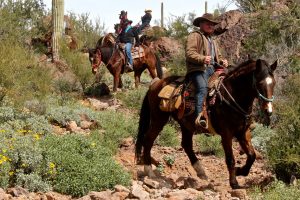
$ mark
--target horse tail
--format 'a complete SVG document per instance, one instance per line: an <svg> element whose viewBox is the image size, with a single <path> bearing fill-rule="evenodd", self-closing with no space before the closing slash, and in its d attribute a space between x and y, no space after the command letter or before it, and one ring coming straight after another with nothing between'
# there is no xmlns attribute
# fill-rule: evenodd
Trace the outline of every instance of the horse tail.
<svg viewBox="0 0 300 200"><path fill-rule="evenodd" d="M144 137L149 128L150 124L150 107L148 99L148 91L144 98L141 109L140 114L139 125L137 138L135 146L135 159L137 163L141 163L141 159L142 149L144 141Z"/></svg>
<svg viewBox="0 0 300 200"><path fill-rule="evenodd" d="M157 53L155 53L156 61L156 68L157 74L160 79L163 77L163 71L161 66L161 62Z"/></svg>

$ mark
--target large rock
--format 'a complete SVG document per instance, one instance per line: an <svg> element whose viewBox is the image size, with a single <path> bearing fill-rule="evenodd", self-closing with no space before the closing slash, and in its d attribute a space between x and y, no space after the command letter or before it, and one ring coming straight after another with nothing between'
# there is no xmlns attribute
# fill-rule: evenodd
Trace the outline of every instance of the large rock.
<svg viewBox="0 0 300 200"><path fill-rule="evenodd" d="M162 37L157 40L153 42L153 47L155 51L159 52L161 62L163 63L172 59L180 54L184 49L182 44L181 44L176 40L172 38L166 37Z"/></svg>
<svg viewBox="0 0 300 200"><path fill-rule="evenodd" d="M231 63L236 64L241 62L247 59L248 55L242 52L241 49L244 41L251 32L250 26L249 19L247 15L243 15L240 11L235 10L224 13L220 17L221 22L216 28L216 32L219 36L217 37L218 43L222 51L223 57L227 59Z"/></svg>

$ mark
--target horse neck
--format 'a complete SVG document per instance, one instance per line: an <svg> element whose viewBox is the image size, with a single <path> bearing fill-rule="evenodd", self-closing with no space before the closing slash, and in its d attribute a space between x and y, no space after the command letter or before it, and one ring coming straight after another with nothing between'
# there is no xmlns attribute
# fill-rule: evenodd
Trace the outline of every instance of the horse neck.
<svg viewBox="0 0 300 200"><path fill-rule="evenodd" d="M224 80L224 84L227 90L237 103L240 106L247 112L248 111L250 112L252 109L253 102L256 96L255 90L254 89L253 84L254 78L253 80L254 73L253 75L254 72L252 71L234 78L229 78ZM231 100L223 89L222 93L227 100Z"/></svg>
<svg viewBox="0 0 300 200"><path fill-rule="evenodd" d="M103 63L107 65L113 53L113 47L101 47L101 50L100 48L102 58L101 58Z"/></svg>

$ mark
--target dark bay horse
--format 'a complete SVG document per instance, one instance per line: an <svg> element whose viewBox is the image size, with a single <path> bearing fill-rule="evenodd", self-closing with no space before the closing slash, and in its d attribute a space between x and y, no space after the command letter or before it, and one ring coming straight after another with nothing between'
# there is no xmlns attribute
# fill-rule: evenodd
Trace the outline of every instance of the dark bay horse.
<svg viewBox="0 0 300 200"><path fill-rule="evenodd" d="M122 87L121 74L125 73L124 72L124 68L126 61L125 54L121 51L119 47L116 46L114 42L111 42L109 46L104 44L108 43L104 41L102 46L96 48L94 53L91 59L92 67L92 71L95 75L102 61L105 65L114 78L114 82L113 91L117 91L117 87ZM137 88L140 82L140 77L142 73L147 68L150 74L153 79L157 77L162 78L162 70L159 58L155 53L150 47L144 45L140 45L144 50L145 56L133 60L133 68L135 80L135 85ZM102 39L105 40L105 38ZM110 41L113 39L109 40Z"/></svg>
<svg viewBox="0 0 300 200"><path fill-rule="evenodd" d="M249 60L230 70L224 79L223 86L220 87L219 94L216 99L216 103L210 109L210 120L212 125L215 130L222 138L222 143L226 158L225 158L229 174L229 180L231 188L239 188L236 176L247 176L253 163L257 157L251 142L250 121L250 116L254 99L259 97L260 101L260 106L267 116L272 115L272 109L273 93L275 82L273 73L277 66L277 61L273 63L270 67L267 62L259 59L260 60ZM170 112L164 112L159 109L160 99L157 95L163 87L177 79L178 75L164 78L153 83L150 87L144 99L140 114L139 126L136 144L136 159L138 164L144 163L144 167L145 173L149 176L155 176L151 167L151 149L156 138L171 116L179 123L182 133L182 142L181 144L187 155L198 176L203 179L207 179L205 172L193 150L193 144L192 137L197 131L194 124L195 118L191 115L184 116L180 119L177 117L178 111ZM235 161L232 148L232 141L233 137L237 138L240 145L247 155L247 160L245 165L241 167L235 167Z"/></svg>

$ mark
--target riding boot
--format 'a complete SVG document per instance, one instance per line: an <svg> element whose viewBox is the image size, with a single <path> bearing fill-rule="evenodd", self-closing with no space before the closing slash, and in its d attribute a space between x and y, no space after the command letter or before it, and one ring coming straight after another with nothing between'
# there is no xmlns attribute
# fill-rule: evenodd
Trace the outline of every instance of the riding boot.
<svg viewBox="0 0 300 200"><path fill-rule="evenodd" d="M208 127L207 118L206 120L203 116L203 112L199 113L195 121L195 125L198 127L201 127L207 129Z"/></svg>
<svg viewBox="0 0 300 200"><path fill-rule="evenodd" d="M125 72L132 72L133 70L133 66L128 62L125 67Z"/></svg>

